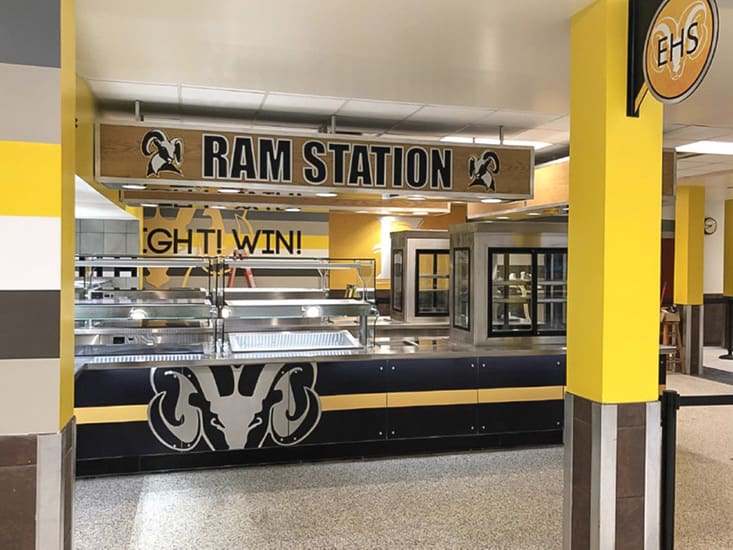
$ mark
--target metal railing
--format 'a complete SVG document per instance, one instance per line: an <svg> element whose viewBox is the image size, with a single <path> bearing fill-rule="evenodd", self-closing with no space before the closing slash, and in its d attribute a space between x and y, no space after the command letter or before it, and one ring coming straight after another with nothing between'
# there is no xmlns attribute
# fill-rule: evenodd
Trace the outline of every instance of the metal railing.
<svg viewBox="0 0 733 550"><path fill-rule="evenodd" d="M693 406L710 406L733 405L733 395L709 395L681 396L675 391L667 390L661 395L662 421L662 463L661 473L662 477L661 512L661 550L674 550L675 513L676 451L677 427L677 412L680 407Z"/></svg>

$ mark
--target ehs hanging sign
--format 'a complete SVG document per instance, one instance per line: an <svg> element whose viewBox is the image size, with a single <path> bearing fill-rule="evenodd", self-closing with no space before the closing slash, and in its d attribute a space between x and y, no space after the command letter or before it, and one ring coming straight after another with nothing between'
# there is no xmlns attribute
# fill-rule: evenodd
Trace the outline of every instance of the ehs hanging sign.
<svg viewBox="0 0 733 550"><path fill-rule="evenodd" d="M478 194L494 194L509 198L531 197L534 159L534 149L523 147L459 145L421 142L401 143L383 140L368 140L335 135L279 135L103 124L98 127L97 179L104 183L154 183L289 190L308 189L409 193L474 197Z"/></svg>
<svg viewBox="0 0 733 550"><path fill-rule="evenodd" d="M648 91L662 103L678 103L690 96L699 86L707 74L716 50L719 28L717 0L629 0L629 44L627 110L628 116L637 116L642 102Z"/></svg>

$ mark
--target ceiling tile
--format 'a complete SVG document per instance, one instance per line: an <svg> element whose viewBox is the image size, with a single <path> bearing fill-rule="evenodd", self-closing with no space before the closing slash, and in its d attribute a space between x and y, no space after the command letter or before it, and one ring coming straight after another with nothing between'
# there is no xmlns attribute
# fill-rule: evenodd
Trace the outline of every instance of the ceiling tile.
<svg viewBox="0 0 733 550"><path fill-rule="evenodd" d="M429 122L425 121L414 121L412 118L398 123L391 129L398 133L406 133L431 134L440 136L458 133L457 132L466 125L464 123L452 121L433 121Z"/></svg>
<svg viewBox="0 0 733 550"><path fill-rule="evenodd" d="M567 143L569 140L569 132L560 132L553 130L539 128L535 128L518 133L510 138L514 139L530 141L541 141L554 144L563 143Z"/></svg>
<svg viewBox="0 0 733 550"><path fill-rule="evenodd" d="M186 86L181 86L181 102L185 105L194 105L210 107L240 108L254 110L259 108L265 95L265 92L244 91L213 88Z"/></svg>
<svg viewBox="0 0 733 550"><path fill-rule="evenodd" d="M494 111L489 109L455 107L427 105L422 108L410 116L409 120L415 122L433 122L448 123L458 127L481 120Z"/></svg>
<svg viewBox="0 0 733 550"><path fill-rule="evenodd" d="M416 104L393 102L351 99L342 106L338 113L339 116L361 117L365 117L394 120L401 120L415 113L421 106Z"/></svg>
<svg viewBox="0 0 733 550"><path fill-rule="evenodd" d="M509 111L496 111L480 121L481 124L492 124L496 126L501 126L519 128L534 128L547 123L552 123L557 117L557 115L551 115L536 113Z"/></svg>
<svg viewBox="0 0 733 550"><path fill-rule="evenodd" d="M356 131L363 130L371 132L384 132L388 130L394 125L394 121L376 118L354 117L336 115L336 127L337 131L341 129Z"/></svg>
<svg viewBox="0 0 733 550"><path fill-rule="evenodd" d="M339 110L345 102L345 99L332 97L274 93L269 93L266 98L262 108L265 111L329 115L333 114Z"/></svg>
<svg viewBox="0 0 733 550"><path fill-rule="evenodd" d="M172 103L177 104L179 101L179 93L178 86L174 85L154 84L118 81L96 80L88 80L89 85L93 93L98 99L105 100L124 100L132 102L136 100L142 101L162 103Z"/></svg>
<svg viewBox="0 0 733 550"><path fill-rule="evenodd" d="M565 115L554 119L554 120L539 125L540 128L569 132L570 126L569 116Z"/></svg>
<svg viewBox="0 0 733 550"><path fill-rule="evenodd" d="M687 142L713 139L731 133L731 129L705 126L687 126L671 131L665 134L665 138L672 140L684 140Z"/></svg>

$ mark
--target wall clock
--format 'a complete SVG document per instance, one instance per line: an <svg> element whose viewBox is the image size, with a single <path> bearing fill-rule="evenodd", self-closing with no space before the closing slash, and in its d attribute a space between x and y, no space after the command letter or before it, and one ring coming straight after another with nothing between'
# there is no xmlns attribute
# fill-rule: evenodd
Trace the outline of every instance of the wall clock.
<svg viewBox="0 0 733 550"><path fill-rule="evenodd" d="M717 229L717 222L714 218L710 217L706 217L704 221L704 231L706 235L712 235Z"/></svg>

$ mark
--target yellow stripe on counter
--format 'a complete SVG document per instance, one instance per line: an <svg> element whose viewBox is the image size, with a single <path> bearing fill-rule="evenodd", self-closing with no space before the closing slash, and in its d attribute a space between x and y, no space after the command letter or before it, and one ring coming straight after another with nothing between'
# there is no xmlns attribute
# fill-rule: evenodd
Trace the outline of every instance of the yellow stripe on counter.
<svg viewBox="0 0 733 550"><path fill-rule="evenodd" d="M22 216L61 217L61 199L62 195L61 176L61 144L0 141L0 212L0 216Z"/></svg>
<svg viewBox="0 0 733 550"><path fill-rule="evenodd" d="M468 389L464 390L448 390L426 391L396 392L387 394L387 406L390 408L419 406L432 406L453 405L474 404L478 403L478 391L475 389Z"/></svg>
<svg viewBox="0 0 733 550"><path fill-rule="evenodd" d="M148 421L148 404L143 405L102 406L98 407L82 407L73 409L79 425L84 424L115 423Z"/></svg>
<svg viewBox="0 0 733 550"><path fill-rule="evenodd" d="M349 410L384 408L387 406L387 393L368 393L366 394L330 395L320 395L321 408L323 412Z"/></svg>
<svg viewBox="0 0 733 550"><path fill-rule="evenodd" d="M523 387L501 388L479 389L479 403L527 402L532 401L559 400L564 399L565 386L539 386L535 387Z"/></svg>

